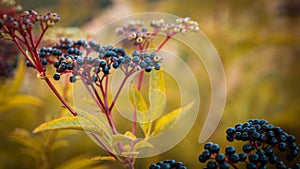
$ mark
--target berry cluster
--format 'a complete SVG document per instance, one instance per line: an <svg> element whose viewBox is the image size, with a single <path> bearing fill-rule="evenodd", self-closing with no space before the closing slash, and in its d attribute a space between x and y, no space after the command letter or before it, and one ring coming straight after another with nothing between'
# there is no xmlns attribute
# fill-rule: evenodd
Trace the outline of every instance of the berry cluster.
<svg viewBox="0 0 300 169"><path fill-rule="evenodd" d="M56 74L52 77L56 80L59 80L62 74L71 73L70 82L75 82L78 76L86 81L87 83L101 81L101 78L110 73L111 67L115 69L120 67L126 74L129 70L138 70L142 69L149 73L153 68L159 71L160 67L160 63L163 59L154 52L150 53L134 51L131 56L127 55L123 48L119 48L109 45L100 47L100 44L93 41L86 42L83 40L74 41L68 38L61 38L59 42L51 47L48 48L44 47L38 51L39 59L45 70L47 65L53 65L56 69ZM26 65L29 67L34 67L28 60ZM97 57L91 57L91 55L96 53ZM103 73L101 77L100 73Z"/></svg>
<svg viewBox="0 0 300 169"><path fill-rule="evenodd" d="M21 7L16 5L11 5L11 6L4 9L1 9L0 16L0 36L4 38L5 34L10 34L14 32L18 32L22 35L27 35L31 34L31 31L33 27L36 22L39 22L43 29L47 28L45 27L50 27L57 23L60 19L59 15L55 13L49 13L45 15L39 15L36 11L32 10L26 11L21 11Z"/></svg>
<svg viewBox="0 0 300 169"><path fill-rule="evenodd" d="M166 22L162 19L157 20L153 20L150 25L152 27L157 31L162 31L169 35L176 33L187 33L189 30L193 32L197 32L200 30L198 24L198 22L192 20L188 17L184 17L186 18L178 18L176 19L176 23L164 23Z"/></svg>
<svg viewBox="0 0 300 169"><path fill-rule="evenodd" d="M138 20L136 21L130 21L122 26L122 27L117 28L116 31L117 35L122 35L126 37L127 39L127 40L131 41L136 45L145 42L149 42L152 36L151 37L151 33L149 33L146 27L142 27L144 26L144 22Z"/></svg>
<svg viewBox="0 0 300 169"><path fill-rule="evenodd" d="M299 147L295 144L295 137L284 132L280 127L276 127L265 120L260 120L256 119L254 120L250 120L243 124L238 124L233 128L229 128L226 132L227 136L227 140L231 142L237 140L248 141L242 148L243 152L238 154L233 146L227 146L225 150L225 154L219 153L220 149L219 145L209 142L204 145L204 151L199 156L199 161L202 163L208 162L206 164L206 168L211 169L218 169L216 168L224 169L229 168L230 165L236 168L235 163L242 162L246 163L246 169L262 169L267 168L267 164L274 165L278 169L286 169L287 167L283 161L279 161L273 150L276 149L287 152L287 160L291 161L297 157L299 151ZM296 169L300 168L300 164L295 164L292 169Z"/></svg>
<svg viewBox="0 0 300 169"><path fill-rule="evenodd" d="M160 32L161 32L167 35L167 36L171 36L177 33L187 33L189 30L193 32L197 32L200 30L198 26L198 22L194 21L193 22L190 18L186 17L187 18L178 18L176 19L176 23L166 23L163 19L155 20L151 21L150 26L151 27L153 28L153 32L149 32L147 28L144 26L144 22L137 20L139 21L131 21L116 29L116 34L125 36L128 40L133 42L135 45L150 41L150 39Z"/></svg>
<svg viewBox="0 0 300 169"><path fill-rule="evenodd" d="M185 167L184 164L181 162L177 162L174 160L164 160L166 161L161 162L163 161L160 161L155 164L151 164L149 167L149 169L187 169L186 165Z"/></svg>

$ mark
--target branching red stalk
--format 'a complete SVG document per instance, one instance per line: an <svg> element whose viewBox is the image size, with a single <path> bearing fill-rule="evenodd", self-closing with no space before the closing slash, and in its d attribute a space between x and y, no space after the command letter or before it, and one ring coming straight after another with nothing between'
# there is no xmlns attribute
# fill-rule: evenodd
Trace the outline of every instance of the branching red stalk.
<svg viewBox="0 0 300 169"><path fill-rule="evenodd" d="M125 76L121 83L121 85L120 85L116 94L109 108L109 112L111 112L116 102L116 99L117 101L119 95L125 84L125 83L131 74L132 75L135 71L133 70L131 71L127 74Z"/></svg>
<svg viewBox="0 0 300 169"><path fill-rule="evenodd" d="M50 80L46 77L44 77L46 82L50 88L54 93L56 96L61 102L70 112L73 116L78 116L78 115L70 106L66 101L60 94Z"/></svg>

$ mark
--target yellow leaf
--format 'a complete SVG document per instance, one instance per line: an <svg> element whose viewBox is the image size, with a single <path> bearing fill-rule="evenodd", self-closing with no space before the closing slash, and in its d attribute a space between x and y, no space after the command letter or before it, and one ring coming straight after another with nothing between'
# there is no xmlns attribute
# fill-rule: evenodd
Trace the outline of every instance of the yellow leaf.
<svg viewBox="0 0 300 169"><path fill-rule="evenodd" d="M162 70L154 70L156 71L151 71L150 76L150 94L151 92L152 91L158 89L162 91L163 92L165 92L165 86L164 75Z"/></svg>
<svg viewBox="0 0 300 169"><path fill-rule="evenodd" d="M138 121L140 122L139 124L142 130L146 136L147 137L150 129L151 131L150 124L150 120L149 116L148 107L142 95L138 90L134 84L132 84L133 93L134 101L136 108Z"/></svg>
<svg viewBox="0 0 300 169"><path fill-rule="evenodd" d="M88 112L82 110L78 110L76 111L79 115L79 116L90 121L95 125L103 130L108 134L112 135L112 130L110 129L108 121L106 119L105 115L101 112L96 115L100 117L97 117L94 115Z"/></svg>
<svg viewBox="0 0 300 169"><path fill-rule="evenodd" d="M150 109L149 115L151 120L152 121L158 118L163 112L166 105L166 97L164 79L164 75L162 70L158 70L156 71L151 71L150 78L149 93Z"/></svg>
<svg viewBox="0 0 300 169"><path fill-rule="evenodd" d="M130 143L130 142L135 140L137 138L129 131L128 131L124 134L116 134L112 136L112 141L113 145L117 144L119 142L123 143L124 145Z"/></svg>
<svg viewBox="0 0 300 169"><path fill-rule="evenodd" d="M152 135L156 135L161 133L165 131L174 125L178 118L183 115L192 107L193 103L193 102L181 108L176 109L169 113L159 118L156 123L154 129L152 133Z"/></svg>
<svg viewBox="0 0 300 169"><path fill-rule="evenodd" d="M116 161L116 159L114 157L110 156L95 156L97 157L92 157L91 160L102 161Z"/></svg>
<svg viewBox="0 0 300 169"><path fill-rule="evenodd" d="M136 143L135 143L133 151L137 151L136 152L143 148L149 147L152 148L153 146L153 145L149 143L146 139L144 139L140 141Z"/></svg>
<svg viewBox="0 0 300 169"><path fill-rule="evenodd" d="M33 130L33 133L37 133L43 131L51 130L66 129L71 129L85 131L90 132L97 133L104 130L97 127L91 122L81 117L75 116L77 117L62 117L57 119L51 120L53 121L46 122L37 127Z"/></svg>

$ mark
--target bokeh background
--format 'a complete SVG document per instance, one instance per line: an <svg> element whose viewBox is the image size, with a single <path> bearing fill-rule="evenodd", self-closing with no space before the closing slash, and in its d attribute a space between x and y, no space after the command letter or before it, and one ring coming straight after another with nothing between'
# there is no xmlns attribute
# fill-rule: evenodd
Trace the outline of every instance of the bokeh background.
<svg viewBox="0 0 300 169"><path fill-rule="evenodd" d="M296 0L245 0L241 1L231 0L224 1L220 0L209 1L195 0L186 1L168 0L132 0L128 1L118 0L91 0L87 1L77 0L55 0L49 1L28 0L20 2L24 9L34 9L41 13L46 13L50 11L59 13L62 19L56 27L69 27L70 34L81 32L80 36L93 32L112 20L130 14L145 12L161 12L173 14L182 17L188 16L199 22L200 28L208 37L217 49L223 63L227 82L227 100L222 118L217 129L209 140L215 142L224 147L228 144L239 147L240 143L228 143L225 138L225 129L238 123L242 123L252 118L265 119L300 138L300 21L300 2ZM15 85L13 92L5 92L1 90L0 107L0 168L7 169L31 169L100 168L106 169L123 167L113 162L92 162L87 158L107 154L90 140L84 132L68 131L62 131L32 136L31 131L39 124L65 113L63 109L53 94L49 92L43 82L36 77L33 70L27 69L23 72L21 77L9 72L4 72L6 63L1 63L1 89L9 88L19 80L19 85ZM171 150L158 156L136 160L136 169L146 168L150 163L166 159L173 159L184 162L189 168L194 169L204 167L197 160L199 154L203 149L203 145L198 143L199 134L210 105L210 86L207 72L201 64L193 64L193 57L187 57L188 53L177 51L192 68L193 72L197 75L201 97L201 106L196 124L184 140ZM6 62L15 65L17 61L13 56L7 56L7 44L1 43L1 62ZM62 90L65 88L64 81L56 85ZM176 105L176 98L169 103ZM8 69L13 72L14 66ZM23 101L19 102L21 96L23 96ZM66 97L71 92L65 92ZM124 123L120 122L119 127ZM13 46L8 48L13 50Z"/></svg>

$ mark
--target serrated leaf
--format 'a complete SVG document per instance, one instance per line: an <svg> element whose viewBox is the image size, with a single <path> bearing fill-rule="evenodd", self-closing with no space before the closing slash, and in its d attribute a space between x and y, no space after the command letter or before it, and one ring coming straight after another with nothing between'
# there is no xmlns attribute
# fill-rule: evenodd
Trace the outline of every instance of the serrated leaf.
<svg viewBox="0 0 300 169"><path fill-rule="evenodd" d="M138 121L140 122L139 124L146 137L147 137L148 134L150 129L150 120L149 116L148 107L145 101L145 100L140 92L134 84L132 84L133 94L134 101L136 109Z"/></svg>
<svg viewBox="0 0 300 169"><path fill-rule="evenodd" d="M182 115L183 115L192 107L193 103L193 102L181 108L176 109L165 115L159 118L156 123L154 129L152 133L152 135L156 135L161 133L165 131L173 125L174 125L177 119Z"/></svg>
<svg viewBox="0 0 300 169"><path fill-rule="evenodd" d="M133 151L134 151L138 152L140 149L148 147L152 148L153 146L153 145L149 143L146 139L144 139L140 141L136 143L135 143Z"/></svg>
<svg viewBox="0 0 300 169"><path fill-rule="evenodd" d="M90 158L91 160L100 161L116 161L116 159L114 157L110 156L98 156Z"/></svg>

